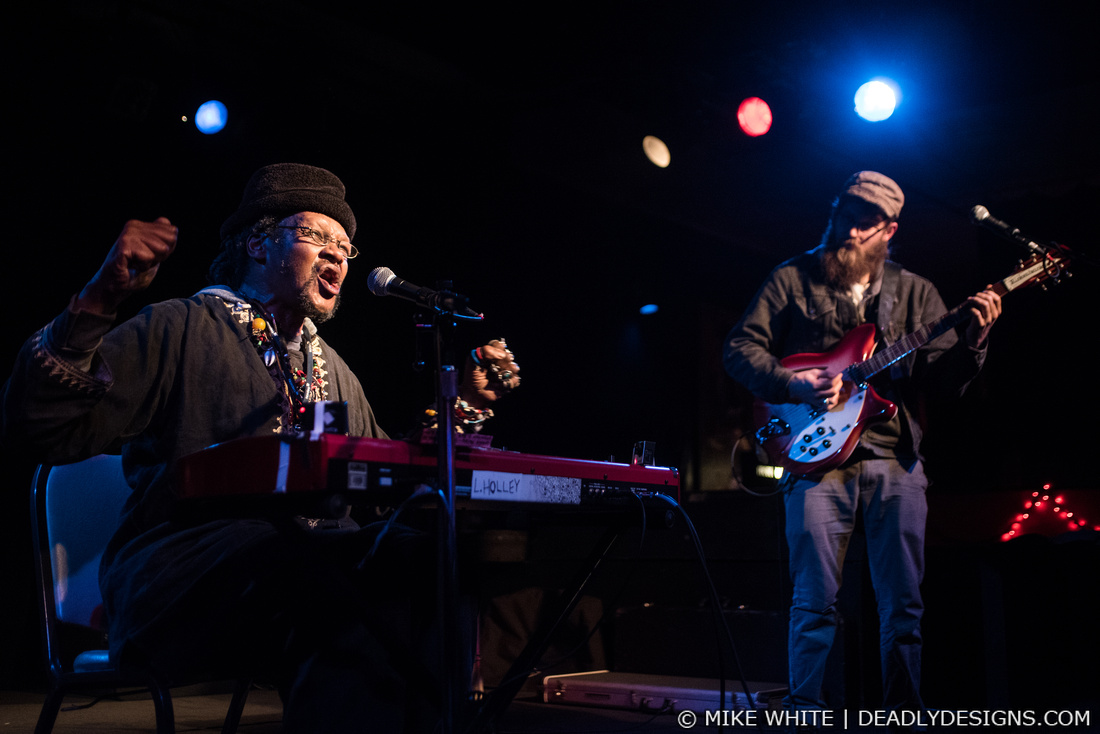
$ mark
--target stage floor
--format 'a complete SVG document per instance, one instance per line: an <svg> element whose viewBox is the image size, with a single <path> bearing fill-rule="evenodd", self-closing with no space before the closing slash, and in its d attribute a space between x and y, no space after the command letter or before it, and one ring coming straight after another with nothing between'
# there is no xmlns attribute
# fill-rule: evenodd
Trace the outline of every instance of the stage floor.
<svg viewBox="0 0 1100 734"><path fill-rule="evenodd" d="M516 699L497 719L493 734L557 734L561 733L594 734L619 732L664 733L695 731L720 731L718 726L705 726L701 720L689 728L682 726L674 714L656 714L583 706L546 704L533 697ZM153 705L147 694L135 693L119 699L102 699L89 706L91 698L74 694L66 698L54 728L54 734L135 734L139 732L156 732ZM227 693L191 693L184 688L173 697L177 732L220 731L231 696ZM27 734L33 731L44 696L40 693L23 691L0 691L0 732ZM242 734L276 734L281 731L281 704L275 690L255 689L250 693L238 730ZM783 730L772 727L757 726L750 729L763 734L772 734ZM845 731L885 732L885 729L849 729ZM725 726L725 731L747 731L745 727Z"/></svg>

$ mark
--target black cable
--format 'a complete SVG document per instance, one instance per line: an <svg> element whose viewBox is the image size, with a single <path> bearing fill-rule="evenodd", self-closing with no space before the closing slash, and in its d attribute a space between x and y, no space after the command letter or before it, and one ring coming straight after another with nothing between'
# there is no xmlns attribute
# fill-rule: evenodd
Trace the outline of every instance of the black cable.
<svg viewBox="0 0 1100 734"><path fill-rule="evenodd" d="M753 696L745 677L729 627L726 621L714 583L707 567L705 555L700 538L689 516L679 503L670 496L655 492L654 496L673 506L683 518L687 526L698 557L715 617L716 634L719 638L717 647L718 653L720 692L720 705L725 705L725 659L722 651L721 636L723 632L732 655L737 674L746 696L746 702L749 707L755 707Z"/></svg>
<svg viewBox="0 0 1100 734"><path fill-rule="evenodd" d="M600 617L582 641L569 651L561 656L555 661L539 666L535 666L524 672L500 682L487 696L492 696L496 691L522 678L527 679L534 675L551 669L563 663L590 641L591 637L604 625L610 612L615 609L617 601L629 586L637 567L636 563L629 568L621 586L604 610ZM632 492L631 496L637 500L641 514L641 536L639 540L637 555L641 557L646 538L647 518L645 504L640 496ZM610 546L600 557L598 562L602 563L610 551Z"/></svg>
<svg viewBox="0 0 1100 734"><path fill-rule="evenodd" d="M143 688L135 688L131 690L116 690L96 696L86 703L78 704L72 704L60 708L58 712L63 712L76 711L90 709L103 700L122 701L125 697L153 691L151 687L145 687Z"/></svg>
<svg viewBox="0 0 1100 734"><path fill-rule="evenodd" d="M612 610L616 609L618 601L626 591L637 569L637 563L630 566L618 591L611 598L600 617L582 641L561 656L555 661L533 668L528 676L544 672L553 668L565 662L590 641L593 635L606 623L608 615ZM641 513L641 536L638 543L637 556L641 556L643 551L646 537L647 519L644 501L637 495L632 493L633 497L638 500Z"/></svg>
<svg viewBox="0 0 1100 734"><path fill-rule="evenodd" d="M372 559L379 548L383 539L392 529L399 515L412 504L417 504L431 498L435 498L445 503L445 498L440 490L430 488L425 485L421 485L394 510L375 538L370 548L358 565L359 570L363 570L367 562Z"/></svg>

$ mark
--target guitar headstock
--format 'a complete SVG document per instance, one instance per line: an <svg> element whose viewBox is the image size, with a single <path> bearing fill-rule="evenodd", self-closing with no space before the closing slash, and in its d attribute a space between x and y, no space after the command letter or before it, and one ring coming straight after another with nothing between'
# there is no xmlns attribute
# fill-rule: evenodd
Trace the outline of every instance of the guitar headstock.
<svg viewBox="0 0 1100 734"><path fill-rule="evenodd" d="M1060 248L1052 248L1042 252L1036 252L1021 262L1013 272L1001 282L1005 292L1019 288L1034 285L1040 285L1045 288L1047 283L1058 283L1063 277L1067 278L1071 276L1069 269L1070 258L1067 253Z"/></svg>

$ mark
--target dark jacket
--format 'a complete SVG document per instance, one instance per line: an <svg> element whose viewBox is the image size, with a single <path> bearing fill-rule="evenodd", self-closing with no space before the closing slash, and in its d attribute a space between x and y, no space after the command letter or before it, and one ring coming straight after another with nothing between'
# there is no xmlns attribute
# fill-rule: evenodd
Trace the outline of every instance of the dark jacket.
<svg viewBox="0 0 1100 734"><path fill-rule="evenodd" d="M879 340L888 345L945 315L947 309L932 283L888 261L887 270L893 272L872 285L881 289L861 316L852 300L825 283L818 247L786 261L773 270L727 337L724 352L725 370L756 397L770 403L789 403L788 384L793 373L779 364L779 359L793 354L828 352L849 332L862 322L877 323ZM872 425L864 433L860 443L878 456L918 457L922 430L912 411L921 391L960 396L985 361L985 349L971 349L955 331L949 331L897 362L871 381L877 393L899 406L899 416L888 423Z"/></svg>
<svg viewBox="0 0 1100 734"><path fill-rule="evenodd" d="M231 555L271 529L259 523L223 521L183 527L169 519L174 498L173 467L179 458L214 444L241 437L269 435L279 430L288 402L252 340L251 315L231 291L208 289L190 298L172 300L149 306L134 318L116 326L112 318L68 309L30 338L18 355L13 374L4 388L3 439L40 463L66 463L107 452L121 452L126 476L133 490L121 525L104 555L100 581L111 624L111 646L115 651L196 582L220 559ZM350 435L384 438L359 382L341 358L321 340L321 351L330 401L347 401ZM301 355L291 351L292 361L301 366Z"/></svg>

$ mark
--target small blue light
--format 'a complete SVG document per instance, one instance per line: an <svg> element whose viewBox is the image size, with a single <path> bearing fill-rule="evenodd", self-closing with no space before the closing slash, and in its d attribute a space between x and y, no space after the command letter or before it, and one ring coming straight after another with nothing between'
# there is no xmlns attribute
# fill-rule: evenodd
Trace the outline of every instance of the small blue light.
<svg viewBox="0 0 1100 734"><path fill-rule="evenodd" d="M650 315L656 313L659 309L658 305L652 303L643 306L639 309L639 313L643 315Z"/></svg>
<svg viewBox="0 0 1100 734"><path fill-rule="evenodd" d="M227 110L224 104L215 100L204 102L198 109L195 116L195 124L199 131L208 135L218 133L225 127L227 120Z"/></svg>
<svg viewBox="0 0 1100 734"><path fill-rule="evenodd" d="M882 121L890 117L894 112L897 102L897 96L892 86L883 81L875 80L866 83L859 87L855 95L855 110L863 118L872 122Z"/></svg>

